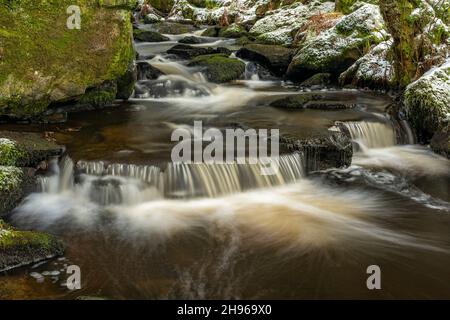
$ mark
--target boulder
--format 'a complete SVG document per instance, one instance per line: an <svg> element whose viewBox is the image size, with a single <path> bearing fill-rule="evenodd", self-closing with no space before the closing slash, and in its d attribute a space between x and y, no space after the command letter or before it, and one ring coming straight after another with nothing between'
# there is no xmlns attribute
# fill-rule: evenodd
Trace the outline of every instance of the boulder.
<svg viewBox="0 0 450 320"><path fill-rule="evenodd" d="M259 42L267 44L290 45L293 43L295 31L302 27L308 20L312 16L321 13L333 12L334 8L334 2L311 1L306 5L299 3L295 3L288 7L282 7L276 10L271 11L269 16L267 13L266 16L256 22L249 32L256 37Z"/></svg>
<svg viewBox="0 0 450 320"><path fill-rule="evenodd" d="M450 120L450 59L441 66L430 70L417 80L407 86L404 95L404 104L407 120L415 131L420 141L427 143L432 138L435 133L447 125Z"/></svg>
<svg viewBox="0 0 450 320"><path fill-rule="evenodd" d="M28 231L18 231L14 229L1 220L0 221L0 273L15 268L20 267L58 256L61 256L64 252L64 244L59 240L53 236L45 233Z"/></svg>
<svg viewBox="0 0 450 320"><path fill-rule="evenodd" d="M291 49L280 46L273 45L255 44L248 44L244 46L244 47L237 51L236 55L243 59L254 61L264 66L277 75L281 76L285 73L292 59L294 51Z"/></svg>
<svg viewBox="0 0 450 320"><path fill-rule="evenodd" d="M438 130L433 136L430 142L430 146L433 151L437 153L450 159L450 122L446 126Z"/></svg>
<svg viewBox="0 0 450 320"><path fill-rule="evenodd" d="M18 118L31 118L43 113L51 103L65 102L79 99L88 88L100 85L106 81L116 81L126 73L134 58L134 51L132 45L130 8L136 6L136 1L102 1L101 5L91 1L78 1L82 14L82 22L81 29L70 29L67 25L68 16L64 13L73 2L69 0L53 1L39 1L23 0L13 6L6 5L4 1L0 4L0 115Z"/></svg>
<svg viewBox="0 0 450 320"><path fill-rule="evenodd" d="M302 86L313 87L313 86L317 86L322 87L331 84L332 76L330 73L318 73L307 79L301 83Z"/></svg>
<svg viewBox="0 0 450 320"><path fill-rule="evenodd" d="M62 154L65 148L45 139L39 133L18 132L0 131L0 166L34 167L35 167L42 161L52 156L56 156Z"/></svg>
<svg viewBox="0 0 450 320"><path fill-rule="evenodd" d="M167 53L176 55L177 56L183 59L191 59L198 56L202 55L215 54L217 53L229 55L231 54L231 51L225 48L199 47L195 47L183 44L180 44L173 47L167 51Z"/></svg>
<svg viewBox="0 0 450 320"><path fill-rule="evenodd" d="M161 42L168 41L171 40L167 37L163 35L158 32L149 30L135 29L133 32L134 39L139 41L146 42Z"/></svg>
<svg viewBox="0 0 450 320"><path fill-rule="evenodd" d="M331 97L329 93L325 93L318 91L312 91L310 92L302 92L301 94L288 96L287 97L276 100L270 104L273 107L281 108L286 109L317 109L326 110L349 109L355 107L355 104L351 102L346 102L345 100L337 101Z"/></svg>
<svg viewBox="0 0 450 320"><path fill-rule="evenodd" d="M164 34L171 34L175 35L189 33L193 32L197 29L196 28L195 26L191 24L172 22L168 21L163 21L165 22L162 22L151 24L151 30Z"/></svg>
<svg viewBox="0 0 450 320"><path fill-rule="evenodd" d="M332 73L336 77L357 61L372 44L376 44L384 40L388 36L384 28L384 23L378 7L370 4L365 4L360 8L347 16L343 16L335 26L322 32L318 35L303 42L297 52L288 68L287 74L289 78L296 81L305 79L316 73L323 72Z"/></svg>
<svg viewBox="0 0 450 320"><path fill-rule="evenodd" d="M205 55L199 56L193 59L189 64L189 66L198 66L202 68L208 80L212 82L218 83L222 83L237 79L239 79L245 71L245 64L241 61L237 59L230 58L226 55L222 54L212 54L210 55Z"/></svg>
<svg viewBox="0 0 450 320"><path fill-rule="evenodd" d="M184 44L201 44L211 42L210 40L204 38L193 36L187 36L178 41L178 42Z"/></svg>
<svg viewBox="0 0 450 320"><path fill-rule="evenodd" d="M386 89L391 88L395 85L394 80L394 69L392 59L392 39L388 39L390 40L384 41L370 49L369 53L368 53L359 59L348 69L340 75L339 80L340 84L343 85L351 84L357 87L377 89Z"/></svg>
<svg viewBox="0 0 450 320"><path fill-rule="evenodd" d="M230 25L220 29L218 35L219 37L230 38L239 38L246 35L247 34L247 30L242 26L238 24L234 23Z"/></svg>

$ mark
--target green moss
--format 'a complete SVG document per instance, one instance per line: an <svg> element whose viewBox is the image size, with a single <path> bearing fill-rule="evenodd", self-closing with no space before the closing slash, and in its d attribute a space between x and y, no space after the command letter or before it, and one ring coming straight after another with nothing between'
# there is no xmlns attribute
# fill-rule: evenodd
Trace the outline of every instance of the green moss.
<svg viewBox="0 0 450 320"><path fill-rule="evenodd" d="M22 148L18 144L11 140L3 138L0 138L0 166L19 166L25 162L27 157L28 157L28 153Z"/></svg>
<svg viewBox="0 0 450 320"><path fill-rule="evenodd" d="M245 64L241 61L237 59L227 57L227 55L219 54L213 54L209 55L203 55L196 57L191 61L190 66L200 66L206 69L205 73L206 73L208 79L213 82L220 83L226 82L237 79L244 73L245 69Z"/></svg>
<svg viewBox="0 0 450 320"><path fill-rule="evenodd" d="M17 167L9 166L0 166L0 193L15 193L22 183L23 179L23 171Z"/></svg>
<svg viewBox="0 0 450 320"><path fill-rule="evenodd" d="M147 42L161 42L170 40L169 38L159 33L159 32L148 30L135 29L133 32L134 39L137 40Z"/></svg>
<svg viewBox="0 0 450 320"><path fill-rule="evenodd" d="M0 113L21 118L31 117L44 111L51 102L71 99L84 93L86 88L98 85L106 81L116 79L125 73L130 62L134 57L132 42L130 13L119 9L131 7L135 1L98 1L80 0L75 3L81 8L81 30L69 30L66 25L68 16L66 12L67 7L74 4L72 0L46 1L23 0L15 3L13 9L4 1L0 3Z"/></svg>
<svg viewBox="0 0 450 320"><path fill-rule="evenodd" d="M230 24L232 25L222 28L219 32L219 37L230 38L239 38L246 35L247 33L246 29L242 26L237 24Z"/></svg>
<svg viewBox="0 0 450 320"><path fill-rule="evenodd" d="M338 0L337 2L336 0L336 5L335 10L341 12L345 14L348 14L352 12L352 11L351 7L358 1L356 0Z"/></svg>
<svg viewBox="0 0 450 320"><path fill-rule="evenodd" d="M79 99L78 104L81 105L87 105L98 108L103 107L109 105L113 103L116 97L117 91L117 85L113 82L106 82L100 86L88 89L84 95Z"/></svg>

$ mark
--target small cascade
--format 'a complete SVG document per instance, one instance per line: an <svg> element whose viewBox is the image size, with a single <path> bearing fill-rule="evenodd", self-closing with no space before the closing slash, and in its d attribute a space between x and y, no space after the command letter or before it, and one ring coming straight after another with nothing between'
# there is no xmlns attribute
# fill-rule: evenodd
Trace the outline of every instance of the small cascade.
<svg viewBox="0 0 450 320"><path fill-rule="evenodd" d="M362 148L383 148L393 146L397 143L396 134L393 126L386 123L374 122L359 121L357 122L343 122L344 126L348 129L352 139Z"/></svg>
<svg viewBox="0 0 450 320"><path fill-rule="evenodd" d="M58 165L57 160L52 160L52 175L40 177L41 191L47 193L59 193L67 191L72 191L91 201L101 205L128 204L134 204L162 197L169 198L183 198L206 197L211 198L258 188L263 188L292 183L300 179L305 175L303 157L299 152L274 159L271 167L276 169L272 175L265 175L264 170L270 165L261 161L240 164L236 163L224 164L202 163L169 163L163 172L158 166L108 163L101 161L94 162L79 161L75 167L69 157L64 157Z"/></svg>

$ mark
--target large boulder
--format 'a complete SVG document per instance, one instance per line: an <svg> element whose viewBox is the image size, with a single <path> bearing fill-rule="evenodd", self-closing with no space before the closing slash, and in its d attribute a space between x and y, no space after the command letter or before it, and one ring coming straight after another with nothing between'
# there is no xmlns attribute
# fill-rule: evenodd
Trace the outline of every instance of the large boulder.
<svg viewBox="0 0 450 320"><path fill-rule="evenodd" d="M0 272L27 265L51 258L59 256L64 253L64 246L62 242L53 236L45 233L28 231L18 231L7 225L4 221L0 220Z"/></svg>
<svg viewBox="0 0 450 320"><path fill-rule="evenodd" d="M193 59L189 64L189 66L198 66L202 68L208 80L212 82L218 83L222 83L237 79L239 79L245 71L245 64L241 61L237 59L230 58L226 55L220 54L213 54L211 55L205 55L199 56Z"/></svg>
<svg viewBox="0 0 450 320"><path fill-rule="evenodd" d="M375 46L365 55L359 59L348 69L339 76L339 81L342 85L351 84L358 87L368 87L374 89L387 89L394 86L394 69L392 59L392 38Z"/></svg>
<svg viewBox="0 0 450 320"><path fill-rule="evenodd" d="M420 78L407 86L404 95L404 104L407 118L412 127L414 128L418 137L421 142L429 142L434 133L446 126L450 120L450 59L441 66L431 69Z"/></svg>
<svg viewBox="0 0 450 320"><path fill-rule="evenodd" d="M53 1L40 1L24 0L19 2L0 2L0 115L21 118L31 118L44 112L51 103L76 100L83 96L87 88L98 86L107 81L116 81L126 75L133 63L134 53L132 42L130 9L135 5L137 1L101 1L100 5L95 2L85 0L76 2L81 10L81 29L69 29L67 23L69 16L66 11L74 2L69 0Z"/></svg>
<svg viewBox="0 0 450 320"><path fill-rule="evenodd" d="M307 23L310 17L317 14L331 12L334 10L334 2L312 1L306 5L299 3L294 3L293 5L286 7L282 7L269 13L266 13L265 17L257 21L250 30L250 33L255 36L258 41L262 43L268 44L289 45L293 44L295 32Z"/></svg>
<svg viewBox="0 0 450 320"><path fill-rule="evenodd" d="M244 46L244 47L237 51L236 55L241 58L249 60L254 61L264 66L277 75L284 75L292 59L294 51L291 49L280 46L273 45L255 44L249 44Z"/></svg>
<svg viewBox="0 0 450 320"><path fill-rule="evenodd" d="M290 79L297 80L303 80L316 73L325 72L332 73L337 77L340 73L344 71L354 63L369 49L371 45L381 42L388 36L384 28L384 23L378 7L370 4L365 4L357 10L350 14L341 18L335 26L320 33L316 36L305 40L300 47L289 66L287 74Z"/></svg>

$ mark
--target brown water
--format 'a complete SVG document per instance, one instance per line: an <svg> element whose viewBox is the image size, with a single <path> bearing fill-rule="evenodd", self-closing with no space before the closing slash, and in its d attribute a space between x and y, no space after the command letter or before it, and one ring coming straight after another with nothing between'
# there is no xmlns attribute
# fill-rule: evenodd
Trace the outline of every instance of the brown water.
<svg viewBox="0 0 450 320"><path fill-rule="evenodd" d="M383 113L390 100L386 95L363 92L330 90L321 92L323 101L352 104L354 108L343 110L284 110L267 106L273 100L290 94L308 94L286 84L252 81L219 86L206 83L182 64L165 61L161 68L172 67L169 81L174 81L184 74L193 75L182 79L208 91L207 96L193 96L192 92L172 93L165 97L141 97L108 109L70 114L67 123L55 125L4 125L4 129L45 132L67 148L67 157L52 160L50 173L41 180L44 191L33 194L13 213L12 221L15 226L51 232L61 237L68 245L64 258L8 272L0 276L0 299L69 299L88 295L118 299L225 298L290 298L450 298L450 161L435 155L425 147L397 144L392 124ZM170 153L174 143L169 140L173 129L183 127L190 130L194 120L203 120L205 128L222 129L239 126L257 128L280 128L280 133L300 138L323 134L338 121L346 122L355 142L355 152L351 168L305 173L302 155L285 154L280 175L269 181L263 180L252 166L170 166ZM82 290L70 291L65 286L67 265L79 265L82 273ZM381 267L382 290L371 290L366 287L367 267L374 264Z"/></svg>

